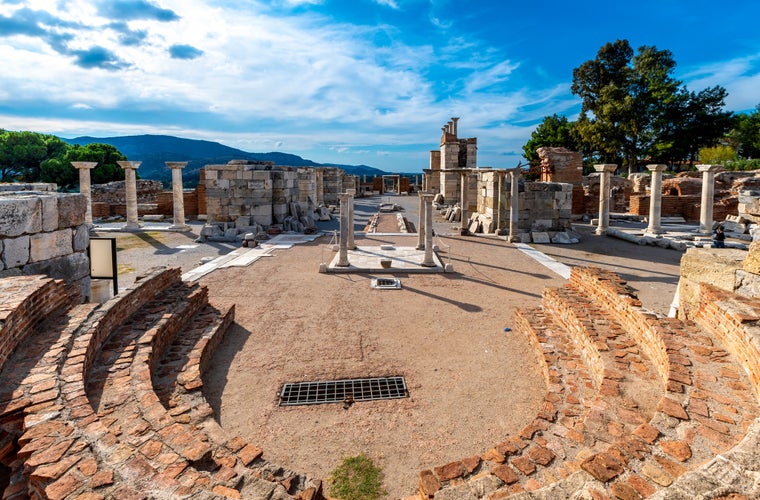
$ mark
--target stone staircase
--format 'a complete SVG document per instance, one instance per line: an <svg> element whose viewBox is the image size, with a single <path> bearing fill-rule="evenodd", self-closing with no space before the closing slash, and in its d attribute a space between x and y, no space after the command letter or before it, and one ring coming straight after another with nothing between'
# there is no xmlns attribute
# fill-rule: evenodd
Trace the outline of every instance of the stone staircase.
<svg viewBox="0 0 760 500"><path fill-rule="evenodd" d="M75 305L80 300L58 281L40 277L20 277L3 280L0 292L0 351L4 389L0 394L0 462L3 466L3 498L293 498L310 499L321 498L321 484L263 461L261 449L219 428L202 393L201 370L234 318L234 310L219 311L208 304L207 289L181 282L179 268L150 272L130 289L103 305Z"/></svg>
<svg viewBox="0 0 760 500"><path fill-rule="evenodd" d="M516 311L515 331L530 338L546 381L547 390L542 410L518 435L508 436L485 453L421 472L420 499L580 498L698 498L717 498L726 494L759 495L760 447L758 392L760 376L760 304L704 285L700 325L657 316L643 308L631 289L613 273L593 268L575 268L566 287L545 290L541 307Z"/></svg>

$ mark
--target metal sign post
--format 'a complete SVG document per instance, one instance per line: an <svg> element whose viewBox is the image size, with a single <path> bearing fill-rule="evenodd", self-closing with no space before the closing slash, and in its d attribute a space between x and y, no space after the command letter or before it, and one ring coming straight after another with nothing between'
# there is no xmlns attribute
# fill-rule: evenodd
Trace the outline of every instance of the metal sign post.
<svg viewBox="0 0 760 500"><path fill-rule="evenodd" d="M90 265L91 279L109 279L113 281L114 296L118 294L118 278L117 269L116 242L116 238L100 238L94 237L90 239L90 244L88 250L88 256L90 260Z"/></svg>

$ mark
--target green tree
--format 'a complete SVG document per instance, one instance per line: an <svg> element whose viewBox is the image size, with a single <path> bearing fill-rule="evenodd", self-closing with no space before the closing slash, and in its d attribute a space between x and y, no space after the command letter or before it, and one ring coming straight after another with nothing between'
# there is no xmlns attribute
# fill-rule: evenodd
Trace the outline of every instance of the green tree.
<svg viewBox="0 0 760 500"><path fill-rule="evenodd" d="M539 160L536 150L541 147L563 147L575 151L581 151L582 147L580 140L575 129L575 122L568 121L566 117L555 114L553 115L544 117L543 120L532 133L528 142L523 146L524 156L529 162L535 162Z"/></svg>
<svg viewBox="0 0 760 500"><path fill-rule="evenodd" d="M698 155L699 162L703 164L720 164L722 165L726 163L737 159L737 155L735 149L732 147L724 145L719 145L717 146L700 148Z"/></svg>
<svg viewBox="0 0 760 500"><path fill-rule="evenodd" d="M78 185L78 173L71 163L78 161L98 162L98 164L91 172L91 179L93 184L99 184L124 179L124 170L115 162L125 160L127 158L113 146L101 143L91 143L84 146L78 145L70 146L62 156L50 159L42 164L42 179L47 182L56 182L60 187L69 189Z"/></svg>
<svg viewBox="0 0 760 500"><path fill-rule="evenodd" d="M8 182L19 181L35 181L39 179L40 163L47 157L47 148L43 135L32 132L25 132L5 131L0 134L0 181Z"/></svg>
<svg viewBox="0 0 760 500"><path fill-rule="evenodd" d="M731 135L735 142L735 146L741 157L748 159L755 159L760 158L760 103L752 113L737 115L735 121L734 128Z"/></svg>

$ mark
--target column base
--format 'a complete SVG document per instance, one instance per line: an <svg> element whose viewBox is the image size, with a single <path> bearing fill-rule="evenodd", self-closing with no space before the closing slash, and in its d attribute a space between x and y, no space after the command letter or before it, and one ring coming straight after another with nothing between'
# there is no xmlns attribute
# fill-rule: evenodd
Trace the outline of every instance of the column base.
<svg viewBox="0 0 760 500"><path fill-rule="evenodd" d="M507 241L510 243L519 243L521 242L521 238L519 236L513 235L511 235L507 237Z"/></svg>
<svg viewBox="0 0 760 500"><path fill-rule="evenodd" d="M123 229L128 230L137 230L142 228L143 227L141 223L135 223L127 222L123 227Z"/></svg>
<svg viewBox="0 0 760 500"><path fill-rule="evenodd" d="M425 249L425 245L424 244L422 245L418 245L414 248L417 250L423 250Z"/></svg>
<svg viewBox="0 0 760 500"><path fill-rule="evenodd" d="M598 235L603 236L607 234L607 229L599 228L598 227L595 231L595 234Z"/></svg>
<svg viewBox="0 0 760 500"><path fill-rule="evenodd" d="M438 265L433 261L423 261L423 262L419 264L424 267L435 267Z"/></svg>
<svg viewBox="0 0 760 500"><path fill-rule="evenodd" d="M470 232L468 228L460 228L460 236L470 236Z"/></svg>
<svg viewBox="0 0 760 500"><path fill-rule="evenodd" d="M655 238L662 238L664 233L664 231L659 230L649 231L651 230L647 230L642 234L645 236Z"/></svg>
<svg viewBox="0 0 760 500"><path fill-rule="evenodd" d="M186 224L182 224L184 225L173 225L168 228L169 231L184 232L186 232L191 231L191 227Z"/></svg>

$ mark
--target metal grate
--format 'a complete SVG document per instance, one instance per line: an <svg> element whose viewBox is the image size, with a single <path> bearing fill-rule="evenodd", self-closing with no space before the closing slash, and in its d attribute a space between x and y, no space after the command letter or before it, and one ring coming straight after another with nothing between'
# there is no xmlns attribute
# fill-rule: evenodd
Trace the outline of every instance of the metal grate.
<svg viewBox="0 0 760 500"><path fill-rule="evenodd" d="M393 377L349 379L330 381L302 382L284 384L279 393L279 406L306 405L341 402L350 404L354 402L403 398L409 396L404 377L394 376Z"/></svg>
<svg viewBox="0 0 760 500"><path fill-rule="evenodd" d="M401 283L400 279L396 278L373 278L371 281L371 289L389 289L393 290L401 289Z"/></svg>

